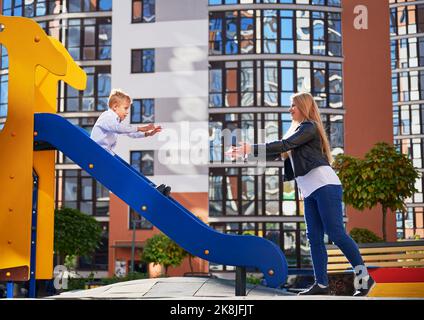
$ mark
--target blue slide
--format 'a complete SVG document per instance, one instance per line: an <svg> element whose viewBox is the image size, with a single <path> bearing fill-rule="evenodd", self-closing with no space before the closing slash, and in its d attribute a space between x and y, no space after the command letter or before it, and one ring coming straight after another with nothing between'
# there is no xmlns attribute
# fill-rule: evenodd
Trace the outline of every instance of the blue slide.
<svg viewBox="0 0 424 320"><path fill-rule="evenodd" d="M62 152L98 181L102 184L179 245L193 255L214 263L242 267L257 267L264 275L267 286L276 288L285 283L288 272L288 266L284 255L280 248L269 240L259 237L247 235L231 235L218 232L203 222L172 198L165 196L156 189L153 183L120 158L110 154L90 138L83 129L74 125L59 115L44 113L35 114L35 129L37 133L35 140L37 144L47 143Z"/></svg>

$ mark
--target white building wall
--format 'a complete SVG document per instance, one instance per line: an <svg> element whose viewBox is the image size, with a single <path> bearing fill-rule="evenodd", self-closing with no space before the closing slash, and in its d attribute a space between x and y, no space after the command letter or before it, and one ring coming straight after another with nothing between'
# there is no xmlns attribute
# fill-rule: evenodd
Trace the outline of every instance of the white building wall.
<svg viewBox="0 0 424 320"><path fill-rule="evenodd" d="M112 14L112 88L120 88L130 94L133 99L155 98L155 123L162 125L164 130L156 136L142 139L132 139L124 136L119 138L116 152L129 163L130 151L143 150L155 150L154 176L148 178L157 183L164 183L172 186L172 192L208 192L208 155L209 149L208 134L208 21L207 0L184 0L180 3L174 0L156 0L156 23L131 23L132 0L114 0ZM131 74L131 49L155 49L155 72L146 74Z"/></svg>

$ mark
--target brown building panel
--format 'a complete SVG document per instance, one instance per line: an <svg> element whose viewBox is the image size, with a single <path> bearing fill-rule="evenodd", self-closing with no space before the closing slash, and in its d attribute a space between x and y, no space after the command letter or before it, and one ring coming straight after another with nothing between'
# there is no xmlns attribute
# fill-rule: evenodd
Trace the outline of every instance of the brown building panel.
<svg viewBox="0 0 424 320"><path fill-rule="evenodd" d="M109 248L109 276L113 276L115 269L115 261L119 260L130 261L131 257L131 253L132 231L128 227L129 212L128 205L115 195L110 193L110 215ZM206 222L208 217L208 193L172 193L172 197L201 219ZM147 239L160 232L156 227L151 230L136 230L136 249L135 260L139 260L140 253L140 249L144 244ZM191 272L190 265L187 257L180 267L174 268L169 268L168 275L173 276L181 276L186 272ZM208 272L209 267L207 261L198 258L192 259L193 272Z"/></svg>
<svg viewBox="0 0 424 320"><path fill-rule="evenodd" d="M358 0L343 0L342 24L344 60L344 103L346 111L345 122L345 153L353 156L362 158L377 142L385 142L393 144L393 127L391 73L390 38L389 2L385 0L362 1ZM370 210L358 211L349 206L347 210L349 221L347 225L348 230L357 227L366 228L382 236L381 225L382 218L381 205ZM360 5L365 5L368 10L368 29L356 30L354 20L358 15L354 13L354 8ZM396 223L395 214L388 214L387 229L388 241L396 241Z"/></svg>

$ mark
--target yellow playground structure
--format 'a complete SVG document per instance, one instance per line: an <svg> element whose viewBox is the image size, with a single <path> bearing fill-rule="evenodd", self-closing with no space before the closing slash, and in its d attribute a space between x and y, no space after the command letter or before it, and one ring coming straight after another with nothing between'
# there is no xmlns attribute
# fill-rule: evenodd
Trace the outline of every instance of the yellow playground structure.
<svg viewBox="0 0 424 320"><path fill-rule="evenodd" d="M30 294L34 289L35 279L53 279L54 192L55 151L47 151L39 152L33 151L34 135L34 112L57 113L57 91L59 79L78 90L84 90L86 85L86 74L75 62L59 41L47 35L36 22L28 18L0 16L0 43L6 47L9 58L9 79L7 120L0 134L0 182L2 189L0 196L0 281L30 281ZM36 182L38 186L37 201L33 201L33 186Z"/></svg>

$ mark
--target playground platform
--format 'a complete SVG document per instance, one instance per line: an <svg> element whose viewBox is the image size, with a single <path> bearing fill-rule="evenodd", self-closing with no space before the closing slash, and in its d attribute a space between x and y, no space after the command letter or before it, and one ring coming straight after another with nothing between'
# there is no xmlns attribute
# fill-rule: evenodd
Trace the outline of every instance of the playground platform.
<svg viewBox="0 0 424 320"><path fill-rule="evenodd" d="M246 289L246 296L235 296L235 284L234 280L230 280L217 278L187 277L172 277L168 278L162 278L146 279L117 283L92 289L66 292L59 295L46 298L47 299L74 299L81 300L114 299L144 299L189 300L222 300L317 300L399 300L399 298L376 298L340 296L313 296L305 297L298 296L294 293L285 290L273 289L258 285L247 284Z"/></svg>

